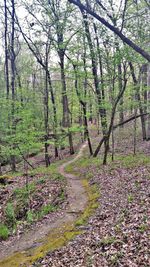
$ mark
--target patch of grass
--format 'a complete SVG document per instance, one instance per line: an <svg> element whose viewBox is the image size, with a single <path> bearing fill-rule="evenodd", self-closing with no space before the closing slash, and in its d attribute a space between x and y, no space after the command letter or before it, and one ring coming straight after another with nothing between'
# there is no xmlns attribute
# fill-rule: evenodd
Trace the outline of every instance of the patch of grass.
<svg viewBox="0 0 150 267"><path fill-rule="evenodd" d="M136 189L140 189L141 186L139 181L135 181L135 186L138 188Z"/></svg>
<svg viewBox="0 0 150 267"><path fill-rule="evenodd" d="M0 239L5 240L7 239L9 235L9 231L6 225L2 224L0 224Z"/></svg>
<svg viewBox="0 0 150 267"><path fill-rule="evenodd" d="M121 224L118 223L114 228L114 229L116 233L120 233L121 231Z"/></svg>
<svg viewBox="0 0 150 267"><path fill-rule="evenodd" d="M143 223L144 224L141 224L138 228L138 229L140 233L143 233L148 230L148 225Z"/></svg>
<svg viewBox="0 0 150 267"><path fill-rule="evenodd" d="M14 209L13 204L9 202L8 204L7 202L7 205L5 209L5 213L6 219L7 224L12 227L16 224L15 212Z"/></svg>
<svg viewBox="0 0 150 267"><path fill-rule="evenodd" d="M44 184L46 182L46 178L45 177L41 177L41 178L37 180L36 184Z"/></svg>
<svg viewBox="0 0 150 267"><path fill-rule="evenodd" d="M65 177L58 173L53 173L52 176L52 180L57 180L62 181L60 180L65 180Z"/></svg>
<svg viewBox="0 0 150 267"><path fill-rule="evenodd" d="M116 161L120 161L122 166L122 167L129 168L134 168L140 166L147 165L145 166L150 166L150 158L143 154L141 154L135 155L132 154L124 156L122 155L117 155L115 158L115 162L114 162L116 166L118 163Z"/></svg>
<svg viewBox="0 0 150 267"><path fill-rule="evenodd" d="M28 210L26 216L27 214L27 218L26 219L28 223L32 223L34 220L34 215L32 211L30 210Z"/></svg>
<svg viewBox="0 0 150 267"><path fill-rule="evenodd" d="M72 173L76 175L80 174L79 173L79 169L84 169L89 168L93 166L95 167L95 168L100 166L102 163L102 161L98 158L100 157L95 158L91 157L84 157L72 163L67 166L66 165L65 171L69 173L71 172ZM91 178L90 176L89 178Z"/></svg>
<svg viewBox="0 0 150 267"><path fill-rule="evenodd" d="M63 189L62 189L58 197L60 200L64 201L65 199L65 193Z"/></svg>
<svg viewBox="0 0 150 267"><path fill-rule="evenodd" d="M132 194L128 194L127 198L128 202L128 203L132 203L134 199L133 195Z"/></svg>
<svg viewBox="0 0 150 267"><path fill-rule="evenodd" d="M113 266L118 266L119 262L119 259L124 255L120 252L118 252L114 254L110 257L109 261L112 267Z"/></svg>
<svg viewBox="0 0 150 267"><path fill-rule="evenodd" d="M107 236L105 237L101 240L99 244L105 246L111 245L112 244L116 242L116 238L113 236Z"/></svg>
<svg viewBox="0 0 150 267"><path fill-rule="evenodd" d="M43 218L43 217L51 212L53 212L57 210L57 206L51 205L53 204L47 204L49 205L42 206L40 211L36 214L36 217L39 219Z"/></svg>
<svg viewBox="0 0 150 267"><path fill-rule="evenodd" d="M35 169L30 171L30 176L34 176L35 175L40 174L44 176L44 178L48 179L57 180L65 180L65 177L63 176L59 173L58 174L57 167L63 163L63 161L60 161L52 164L47 168L43 166L41 166Z"/></svg>
<svg viewBox="0 0 150 267"><path fill-rule="evenodd" d="M35 184L33 183L29 183L28 186L28 190L26 186L22 187L23 188L18 188L14 189L14 195L18 198L25 199L23 198L28 198L28 195L33 193L35 190Z"/></svg>

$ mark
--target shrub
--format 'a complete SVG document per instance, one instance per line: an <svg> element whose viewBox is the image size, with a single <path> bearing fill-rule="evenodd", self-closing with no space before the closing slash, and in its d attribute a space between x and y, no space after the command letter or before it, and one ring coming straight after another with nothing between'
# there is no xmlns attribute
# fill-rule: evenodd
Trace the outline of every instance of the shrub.
<svg viewBox="0 0 150 267"><path fill-rule="evenodd" d="M33 216L34 218L33 213L30 209L28 212L27 210L27 221L28 223L32 223L33 221Z"/></svg>
<svg viewBox="0 0 150 267"><path fill-rule="evenodd" d="M8 203L6 207L5 212L6 220L9 225L13 227L15 223L16 219L15 220L15 215L14 208L12 203Z"/></svg>
<svg viewBox="0 0 150 267"><path fill-rule="evenodd" d="M9 232L9 231L6 225L2 224L0 224L0 239L6 240L8 238Z"/></svg>

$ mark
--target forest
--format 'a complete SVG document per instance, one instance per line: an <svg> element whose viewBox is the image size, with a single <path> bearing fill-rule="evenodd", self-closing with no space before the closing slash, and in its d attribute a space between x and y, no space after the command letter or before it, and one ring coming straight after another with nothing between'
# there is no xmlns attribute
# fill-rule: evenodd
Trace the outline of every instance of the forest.
<svg viewBox="0 0 150 267"><path fill-rule="evenodd" d="M100 267L150 267L149 241L150 215L150 25L150 0L4 0L0 0L0 164L0 267Z"/></svg>

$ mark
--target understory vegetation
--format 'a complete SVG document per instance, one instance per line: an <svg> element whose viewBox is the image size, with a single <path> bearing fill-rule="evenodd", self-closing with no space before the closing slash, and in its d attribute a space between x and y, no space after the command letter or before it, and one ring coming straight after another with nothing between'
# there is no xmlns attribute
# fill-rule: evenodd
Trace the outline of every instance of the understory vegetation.
<svg viewBox="0 0 150 267"><path fill-rule="evenodd" d="M0 218L2 223L0 229L0 239L6 240L9 236L9 235L20 234L27 228L32 224L44 218L49 214L58 210L63 207L63 205L66 199L65 187L66 185L65 178L61 174L57 173L56 166L48 170L44 167L40 167L28 173L28 183L26 183L26 177L22 175L17 175L9 176L5 175L1 176L1 182L3 177L3 182L0 186L1 198L0 196L1 202Z"/></svg>
<svg viewBox="0 0 150 267"><path fill-rule="evenodd" d="M0 193L0 267L41 266L62 267L128 267L148 267L150 263L148 252L150 162L150 35L149 27L150 23L150 5L148 0L22 0L0 0L0 7Z"/></svg>

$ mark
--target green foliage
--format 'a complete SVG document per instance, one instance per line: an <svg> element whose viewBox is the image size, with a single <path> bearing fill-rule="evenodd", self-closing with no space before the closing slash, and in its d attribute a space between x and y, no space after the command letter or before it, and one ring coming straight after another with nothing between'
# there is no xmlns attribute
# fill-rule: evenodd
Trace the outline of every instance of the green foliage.
<svg viewBox="0 0 150 267"><path fill-rule="evenodd" d="M148 224L144 223L140 225L138 229L141 234L142 232L142 234L149 229Z"/></svg>
<svg viewBox="0 0 150 267"><path fill-rule="evenodd" d="M14 191L14 195L16 199L15 211L15 215L17 220L20 219L25 218L29 208L29 199L30 195L34 193L35 189L35 185L34 183L30 183L28 186L28 188L25 186L21 188L16 188Z"/></svg>
<svg viewBox="0 0 150 267"><path fill-rule="evenodd" d="M46 178L45 177L41 177L41 178L37 180L36 184L44 184L46 182Z"/></svg>
<svg viewBox="0 0 150 267"><path fill-rule="evenodd" d="M55 206L51 204L47 204L47 205L42 206L41 210L37 213L36 217L39 219L43 218L43 217L51 212L53 212L57 210L57 206Z"/></svg>
<svg viewBox="0 0 150 267"><path fill-rule="evenodd" d="M65 193L63 189L62 189L60 194L59 195L59 199L63 201L64 199L65 201Z"/></svg>
<svg viewBox="0 0 150 267"><path fill-rule="evenodd" d="M0 224L0 239L5 240L7 239L9 235L9 231L6 225L2 224Z"/></svg>
<svg viewBox="0 0 150 267"><path fill-rule="evenodd" d="M33 183L29 183L27 188L26 186L25 186L21 188L18 188L14 189L14 194L16 197L17 198L24 199L28 198L29 194L32 194L35 190L35 184Z"/></svg>
<svg viewBox="0 0 150 267"><path fill-rule="evenodd" d="M113 236L107 236L105 237L100 241L100 245L107 246L113 244L116 240L117 239Z"/></svg>
<svg viewBox="0 0 150 267"><path fill-rule="evenodd" d="M34 215L32 211L30 210L28 210L26 216L27 221L28 223L32 223L34 219Z"/></svg>
<svg viewBox="0 0 150 267"><path fill-rule="evenodd" d="M82 168L80 169L82 169L92 166L99 167L101 165L102 161L98 158L91 158L83 157L78 160L68 165L65 170L68 172L75 173L73 174L78 174L78 169Z"/></svg>
<svg viewBox="0 0 150 267"><path fill-rule="evenodd" d="M9 226L13 227L15 225L16 221L14 208L12 203L7 203L7 205L5 211L6 221Z"/></svg>
<svg viewBox="0 0 150 267"><path fill-rule="evenodd" d="M134 199L133 195L131 194L130 193L127 197L129 203L132 203Z"/></svg>
<svg viewBox="0 0 150 267"><path fill-rule="evenodd" d="M115 158L115 165L118 165L118 162L116 161L120 161L120 162L122 166L122 167L129 168L136 167L144 165L149 166L150 164L150 158L143 154L139 154L137 155L129 154L131 155L122 156L118 156L118 154Z"/></svg>

